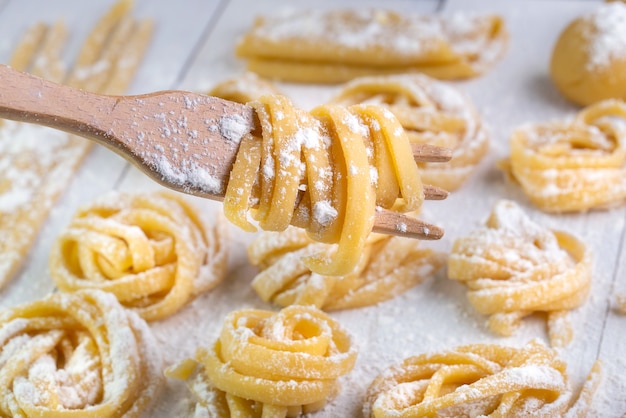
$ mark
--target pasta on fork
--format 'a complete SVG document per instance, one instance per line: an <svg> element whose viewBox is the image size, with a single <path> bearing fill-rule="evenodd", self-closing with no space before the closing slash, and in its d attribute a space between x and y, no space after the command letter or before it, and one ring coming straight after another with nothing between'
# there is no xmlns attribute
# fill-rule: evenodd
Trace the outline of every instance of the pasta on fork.
<svg viewBox="0 0 626 418"><path fill-rule="evenodd" d="M377 106L357 105L348 107L336 105L322 105L308 112L295 108L285 96L271 95L250 103L260 119L261 135L248 134L243 137L228 184L224 201L225 214L232 223L247 231L255 231L255 226L247 220L250 210L262 230L283 231L291 224L304 228L315 241L338 244L336 251L331 258L324 254L314 254L304 260L313 272L329 275L340 275L350 273L357 263L368 236L373 228L377 207L403 212L415 211L420 208L425 197L424 188L406 133L398 121L389 110Z"/></svg>

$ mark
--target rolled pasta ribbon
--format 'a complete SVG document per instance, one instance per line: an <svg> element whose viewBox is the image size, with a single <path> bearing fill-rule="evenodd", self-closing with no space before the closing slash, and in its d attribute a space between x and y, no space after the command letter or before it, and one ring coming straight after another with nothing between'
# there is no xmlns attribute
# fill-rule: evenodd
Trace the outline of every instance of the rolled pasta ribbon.
<svg viewBox="0 0 626 418"><path fill-rule="evenodd" d="M2 416L23 417L83 417L88 418L121 417L128 418L140 416L156 396L161 384L161 362L156 343L147 324L135 313L123 308L112 294L96 290L83 290L73 293L54 293L41 300L0 311L0 412Z"/></svg>
<svg viewBox="0 0 626 418"><path fill-rule="evenodd" d="M377 206L406 212L419 209L424 198L423 187L418 168L414 162L409 141L401 125L391 112L376 106L358 105L347 107L336 105L321 106L308 113L294 107L286 97L274 95L265 96L251 103L259 118L263 137L245 136L242 140L227 187L223 210L230 221L245 230L252 231L257 230L247 219L251 211L262 230L283 231L291 224L304 228L315 241L338 244L332 259L322 253L305 258L306 265L314 272L326 275L342 275L351 272L357 264L368 236L372 229Z"/></svg>
<svg viewBox="0 0 626 418"><path fill-rule="evenodd" d="M253 73L248 72L239 76L228 79L218 83L212 89L207 92L208 95L244 104L252 101L266 95L281 94L281 92L270 82L259 77Z"/></svg>
<svg viewBox="0 0 626 418"><path fill-rule="evenodd" d="M354 308L372 305L392 298L417 285L444 265L444 255L427 248L423 248L418 240L375 234L370 235L355 269L347 275L339 276L326 276L314 273L302 261L310 255L329 251L326 244L313 242L302 229L290 228L283 232L276 233L268 232L262 234L248 246L248 255L252 264L260 267L261 271L252 281L252 286L260 297L265 301L270 301L284 307L292 304L305 305L312 305L324 310L332 310Z"/></svg>
<svg viewBox="0 0 626 418"><path fill-rule="evenodd" d="M383 9L349 10L301 10L274 16L258 17L251 28L243 36L236 49L237 56L247 59L248 70L265 77L298 82L338 83L362 76L414 72L420 72L439 79L461 79L480 75L493 65L505 51L508 37L501 17L494 15L465 15L439 16L397 12Z"/></svg>
<svg viewBox="0 0 626 418"><path fill-rule="evenodd" d="M582 242L567 233L547 230L532 222L514 202L500 201L496 205L485 227L455 241L448 260L448 277L466 284L468 288L467 296L474 308L482 314L490 315L489 326L494 332L503 335L511 335L519 325L522 318L536 312L545 312L548 316L548 327L551 343L555 346L564 346L572 339L572 330L565 313L583 304L589 294L592 272L592 254Z"/></svg>
<svg viewBox="0 0 626 418"><path fill-rule="evenodd" d="M604 208L622 204L626 198L626 149L624 145L626 138L626 104L620 100L606 100L585 108L572 119L568 120L527 126L516 129L510 139L511 155L509 159L502 162L501 167L521 186L523 191L538 208L547 212L563 212L584 211L595 208Z"/></svg>
<svg viewBox="0 0 626 418"><path fill-rule="evenodd" d="M145 319L150 321L164 318L179 310L193 297L218 285L225 275L227 256L225 241L226 228L224 223L219 221L212 227L202 220L195 208L183 198L171 193L159 193L129 194L115 193L107 195L79 209L70 223L61 233L52 248L50 260L50 273L59 290L70 292L88 288L95 288L113 293L124 306L135 311Z"/></svg>
<svg viewBox="0 0 626 418"><path fill-rule="evenodd" d="M353 368L357 353L350 337L336 321L314 307L290 306L277 313L260 310L242 310L233 312L226 317L219 339L212 348L198 348L194 360L185 360L167 370L165 375L187 380L197 400L196 410L208 410L219 411L219 417L260 416L277 418L292 417L321 409L330 398L334 397L338 389L337 378L346 374Z"/></svg>
<svg viewBox="0 0 626 418"><path fill-rule="evenodd" d="M442 146L453 150L452 159L446 163L418 163L423 182L452 191L460 187L487 152L489 139L487 131L470 99L458 89L450 85L420 74L403 74L399 75L358 78L348 83L330 102L344 105L371 104L388 108L398 119L407 133L411 142Z"/></svg>
<svg viewBox="0 0 626 418"><path fill-rule="evenodd" d="M453 350L431 354L423 354L408 358L399 365L389 368L376 378L369 387L364 405L364 417L369 418L454 416L525 417L532 416L555 417L584 417L601 378L601 365L599 361L594 364L577 399L575 399L567 373L565 362L559 358L556 350L547 347L537 341L532 341L523 347L516 348L490 344L477 344L458 347Z"/></svg>

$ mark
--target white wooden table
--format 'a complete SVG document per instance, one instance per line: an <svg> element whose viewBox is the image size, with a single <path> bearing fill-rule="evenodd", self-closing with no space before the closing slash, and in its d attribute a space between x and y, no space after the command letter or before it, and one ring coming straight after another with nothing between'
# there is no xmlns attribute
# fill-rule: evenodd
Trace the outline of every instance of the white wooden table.
<svg viewBox="0 0 626 418"><path fill-rule="evenodd" d="M620 348L625 336L626 318L615 312L615 295L626 294L624 232L625 207L585 214L547 215L533 208L523 194L504 179L494 163L508 154L508 136L513 128L523 123L544 121L573 113L576 109L562 99L551 84L547 72L549 55L559 31L576 16L599 6L600 1L586 0L386 0L318 0L315 7L357 7L374 6L429 13L451 13L459 11L494 12L503 14L512 37L505 59L483 77L456 84L472 97L491 131L491 151L466 185L443 202L427 202L423 217L444 227L447 235L440 241L429 245L448 251L454 239L480 226L498 199L514 199L541 225L570 232L587 242L594 252L594 272L592 292L586 304L571 314L575 330L574 341L562 351L575 385L580 385L596 358L603 359L604 378L592 405L591 416L621 416L626 410L626 367ZM373 307L332 313L353 335L361 350L354 372L342 380L343 392L315 417L360 417L362 397L370 380L384 368L416 353L452 348L461 344L484 342L520 345L534 338L546 340L545 324L541 318L530 318L513 338L497 337L486 328L486 318L476 313L466 300L464 286L448 280L444 271L398 298ZM136 0L135 15L156 19L154 39L129 93L141 93L172 88L205 91L219 81L242 72L244 65L232 54L236 40L258 14L274 13L287 8L308 8L312 2L279 0L182 0L175 2L160 0ZM107 149L94 148L49 217L21 273L0 293L0 308L40 298L55 289L47 271L49 248L77 207L111 190L132 192L160 187ZM193 354L196 346L210 344L216 337L226 313L244 307L272 308L258 298L248 285L254 273L242 248L252 237L232 228L230 270L228 279L214 291L200 297L170 319L152 324L167 364ZM79 44L98 17L110 6L110 1L48 0L0 0L0 62L5 62L23 30L34 21L53 21L62 17L70 28L72 41L65 55L70 63ZM309 108L328 99L337 88L281 84L280 88L302 107ZM188 394L184 385L170 381L151 416L170 417ZM196 199L209 212L221 209L217 203Z"/></svg>

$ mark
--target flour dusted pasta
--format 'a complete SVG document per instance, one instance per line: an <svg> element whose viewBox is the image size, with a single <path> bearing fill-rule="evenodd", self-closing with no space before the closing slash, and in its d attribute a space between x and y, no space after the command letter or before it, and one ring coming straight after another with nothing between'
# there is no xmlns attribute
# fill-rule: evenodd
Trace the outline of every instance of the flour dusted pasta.
<svg viewBox="0 0 626 418"><path fill-rule="evenodd" d="M468 78L482 74L498 60L506 48L507 35L502 18L494 15L481 15L457 14L450 16L437 16L398 12L380 9L360 9L348 10L338 9L329 11L315 10L301 10L274 16L258 17L253 25L241 40L236 49L237 55L247 60L248 69L265 77L300 82L334 83L347 81L360 76L415 72L420 72L437 78L446 79Z"/></svg>
<svg viewBox="0 0 626 418"><path fill-rule="evenodd" d="M545 229L530 220L514 202L500 201L495 206L486 226L454 242L448 261L448 277L468 285L468 300L480 313L490 315L489 325L492 330L502 335L511 335L518 326L522 318L535 312L546 312L551 343L555 346L564 346L572 339L572 331L566 316L568 311L581 305L586 299L591 285L592 265L591 253L582 242L567 233Z"/></svg>
<svg viewBox="0 0 626 418"><path fill-rule="evenodd" d="M306 267L303 260L310 255L326 251L327 244L313 242L302 229L290 228L283 232L276 233L268 232L262 234L251 243L248 249L249 258L252 264L261 267L261 272L253 279L252 286L262 299L283 306L294 304L313 305L324 310L333 310L369 306L394 297L417 285L440 268L444 262L444 255L423 247L420 242L413 239L376 234L370 235L355 269L347 275L339 276L326 276L314 273Z"/></svg>
<svg viewBox="0 0 626 418"><path fill-rule="evenodd" d="M0 124L0 237L0 287L6 284L14 275L25 258L48 214L59 196L71 181L72 176L91 147L90 142L78 137L43 127L3 120ZM84 41L74 66L67 71L60 57L67 38L67 29L61 20L53 25L40 23L31 27L17 46L9 64L13 68L74 87L99 93L113 95L122 94L131 81L151 37L153 25L151 20L137 20L131 16L132 0L121 0L102 16Z"/></svg>
<svg viewBox="0 0 626 418"><path fill-rule="evenodd" d="M166 372L168 376L187 380L197 402L196 411L217 411L221 417L258 416L279 418L296 416L321 409L335 394L338 389L337 379L352 370L357 354L350 337L337 322L316 308L300 306L290 306L277 313L259 310L241 310L230 313L226 318L218 341L210 348L198 348L195 359L183 361Z"/></svg>
<svg viewBox="0 0 626 418"><path fill-rule="evenodd" d="M155 398L161 384L161 362L156 341L146 323L133 312L123 308L111 294L97 290L83 290L73 293L54 293L43 299L0 311L0 412L2 416L23 417L81 417L88 418L139 417Z"/></svg>
<svg viewBox="0 0 626 418"><path fill-rule="evenodd" d="M526 126L516 129L510 138L511 156L501 165L522 188L524 192L537 207L547 212L570 212L609 207L623 203L626 198L626 149L624 145L626 138L626 104L620 100L606 100L585 108L574 117L566 120Z"/></svg>
<svg viewBox="0 0 626 418"><path fill-rule="evenodd" d="M423 182L452 191L460 187L484 156L488 148L488 133L473 105L467 96L451 85L420 74L403 74L399 75L358 78L347 83L331 101L342 105L369 104L386 107L396 116L406 132L411 142L442 146L452 150L452 159L446 163L418 163Z"/></svg>
<svg viewBox="0 0 626 418"><path fill-rule="evenodd" d="M216 286L225 276L226 264L225 225L218 220L214 226L209 226L199 215L196 208L179 195L163 192L159 193L128 194L114 193L105 196L79 209L69 225L60 235L53 246L50 259L50 273L59 289L70 292L86 288L96 288L113 293L124 306L134 310L147 320L157 320L171 315L187 303L191 298Z"/></svg>
<svg viewBox="0 0 626 418"><path fill-rule="evenodd" d="M559 358L556 350L551 349L536 341L532 341L521 348L507 347L494 344L477 344L462 346L452 350L420 355L408 358L401 363L386 370L373 381L368 390L364 406L364 417L371 418L453 416L527 417L532 416L557 417L584 417L601 378L601 366L599 362L595 363L577 400L574 395L564 362Z"/></svg>
<svg viewBox="0 0 626 418"><path fill-rule="evenodd" d="M376 207L391 208L401 211L411 211L419 208L424 198L423 186L406 133L390 111L376 106L358 105L347 107L336 105L319 106L308 113L296 108L282 95L265 96L249 104L255 109L260 121L262 136L258 138L249 133L242 140L225 195L224 210L229 220L244 230L252 231L256 228L247 220L249 211L263 230L282 231L292 224L306 229L315 241L338 244L332 259L321 253L306 258L305 263L314 272L327 275L340 275L349 273L357 263L367 238L373 227Z"/></svg>

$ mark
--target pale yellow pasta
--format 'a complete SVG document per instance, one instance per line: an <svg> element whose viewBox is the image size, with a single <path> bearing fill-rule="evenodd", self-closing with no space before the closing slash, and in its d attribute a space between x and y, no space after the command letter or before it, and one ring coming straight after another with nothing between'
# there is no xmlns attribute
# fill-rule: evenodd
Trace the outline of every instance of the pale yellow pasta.
<svg viewBox="0 0 626 418"><path fill-rule="evenodd" d="M509 347L493 344L477 344L464 346L448 351L411 357L381 373L369 387L364 405L365 418L418 417L501 417L520 418L532 416L551 417L585 417L592 398L599 384L601 376L601 362L595 362L577 399L574 395L564 361L559 358L556 350L549 348L537 341L533 341L520 348Z"/></svg>
<svg viewBox="0 0 626 418"><path fill-rule="evenodd" d="M95 288L113 293L123 305L135 311L146 320L157 320L167 317L182 308L191 298L216 286L225 276L227 259L225 237L225 225L218 219L213 227L200 217L197 209L182 197L173 193L155 193L131 194L111 193L79 209L70 223L61 233L52 248L50 259L50 273L59 290L70 292L88 288Z"/></svg>
<svg viewBox="0 0 626 418"><path fill-rule="evenodd" d="M25 258L50 210L71 179L82 160L91 148L92 143L82 138L43 127L11 121L0 122L0 287L6 284L14 275ZM74 66L67 71L60 57L68 31L61 20L52 26L43 23L32 26L18 45L9 63L14 68L78 88L99 93L114 95L123 94L140 63L151 36L153 24L150 20L136 20L131 17L132 0L121 0L110 9L94 27L84 42Z"/></svg>
<svg viewBox="0 0 626 418"><path fill-rule="evenodd" d="M338 378L346 374L353 368L357 353L348 334L333 319L314 307L290 306L277 313L260 310L242 310L231 313L226 318L219 338L213 347L198 349L194 360L185 360L167 370L165 375L187 380L197 402L196 411L219 411L219 417L261 416L274 418L293 417L323 408L327 401L334 397L338 389Z"/></svg>
<svg viewBox="0 0 626 418"><path fill-rule="evenodd" d="M139 417L157 396L161 383L161 362L156 341L146 323L134 313L123 308L111 294L97 290L84 290L73 293L54 293L43 299L1 311L0 316L0 415L15 417L74 417L91 418L122 417L126 418Z"/></svg>
<svg viewBox="0 0 626 418"><path fill-rule="evenodd" d="M355 269L347 275L339 276L327 276L314 273L304 264L303 259L317 253L329 252L328 245L312 241L302 229L290 228L282 232L265 232L253 241L248 248L248 255L252 264L258 266L261 270L252 281L252 286L260 297L265 301L270 301L284 307L292 304L312 305L324 310L334 310L369 306L392 298L417 285L438 270L444 263L444 255L422 246L419 241L413 239L375 234L370 235Z"/></svg>
<svg viewBox="0 0 626 418"><path fill-rule="evenodd" d="M488 148L488 133L469 98L453 86L420 74L398 75L359 78L347 83L330 102L343 105L368 104L386 107L396 116L406 132L411 142L423 143L445 147L452 150L452 159L446 163L418 163L422 179L424 183L441 187L449 191L455 190L461 186L484 156Z"/></svg>
<svg viewBox="0 0 626 418"><path fill-rule="evenodd" d="M477 311L490 316L489 327L495 332L502 335L511 335L520 324L521 318L537 312L547 313L550 341L553 346L563 346L569 343L572 337L571 327L566 316L567 312L583 304L589 294L592 272L592 254L582 242L567 233L545 229L530 220L516 203L501 200L495 206L486 226L456 240L448 258L448 277L466 284L468 288L468 299Z"/></svg>
<svg viewBox="0 0 626 418"><path fill-rule="evenodd" d="M281 94L277 87L273 85L270 81L262 79L255 74L247 72L239 76L222 81L215 85L212 89L207 92L208 95L244 104L266 95Z"/></svg>
<svg viewBox="0 0 626 418"><path fill-rule="evenodd" d="M511 157L501 163L501 167L519 184L524 192L539 209L548 212L562 212L585 211L590 209L611 207L623 203L626 198L626 150L624 146L626 139L626 104L620 100L607 100L585 108L572 119L522 127L515 130L510 139Z"/></svg>
<svg viewBox="0 0 626 418"><path fill-rule="evenodd" d="M246 230L256 230L247 217L249 210L262 230L282 231L292 224L306 229L315 241L338 244L332 258L322 254L314 254L305 259L306 265L314 272L327 275L342 275L351 272L357 263L368 236L372 229L377 206L402 211L418 210L424 198L423 186L406 133L391 112L376 106L358 105L347 107L336 105L319 106L308 113L296 108L283 96L265 96L249 104L257 111L263 137L245 136L242 141L231 174L224 201L224 210L228 220Z"/></svg>
<svg viewBox="0 0 626 418"><path fill-rule="evenodd" d="M360 9L349 10L304 10L273 16L258 17L251 28L243 36L236 49L237 56L247 60L247 69L264 77L299 82L339 83L363 76L418 72L442 79L456 79L473 77L482 74L498 60L506 48L507 35L502 18L495 15L470 15L458 14L450 16L423 15L380 9Z"/></svg>

